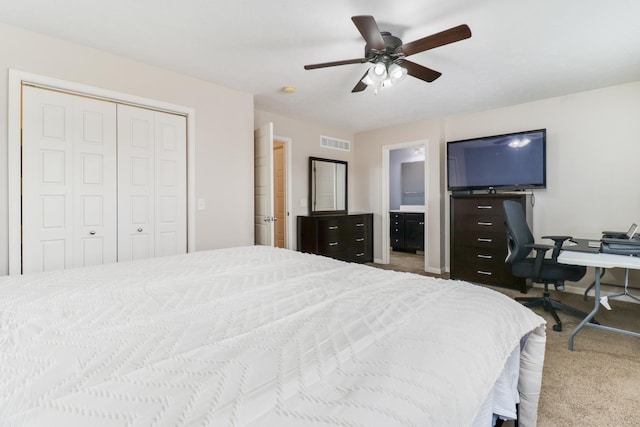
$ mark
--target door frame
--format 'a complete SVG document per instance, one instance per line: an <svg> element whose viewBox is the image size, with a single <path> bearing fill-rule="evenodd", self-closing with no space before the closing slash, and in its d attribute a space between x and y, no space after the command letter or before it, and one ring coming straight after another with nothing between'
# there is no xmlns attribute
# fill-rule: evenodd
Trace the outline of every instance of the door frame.
<svg viewBox="0 0 640 427"><path fill-rule="evenodd" d="M21 150L21 115L22 105L21 92L22 84L28 84L39 87L64 92L75 95L83 96L176 114L185 116L187 123L187 252L195 252L196 230L195 164L195 109L152 99L73 82L9 68L8 91L8 176L9 270L9 275L21 274L21 184L20 180Z"/></svg>
<svg viewBox="0 0 640 427"><path fill-rule="evenodd" d="M292 191L293 185L291 169L292 167L292 140L291 138L279 136L274 134L273 139L280 142L284 143L286 151L286 203L285 201L287 214L286 221L286 248L291 250L294 246L293 231L292 198Z"/></svg>
<svg viewBox="0 0 640 427"><path fill-rule="evenodd" d="M390 170L389 172L390 151L398 149L411 148L423 148L425 157L424 162L425 176L425 202L424 255L423 270L426 272L431 271L428 267L428 225L430 220L427 209L427 204L429 188L427 165L429 160L428 147L429 140L420 140L382 146L382 177L381 182L382 186L381 190L382 198L381 224L382 230L381 237L381 252L382 256L381 261L382 264L389 264L390 260L390 240L389 231L390 227L389 208L389 197L390 193L389 188Z"/></svg>

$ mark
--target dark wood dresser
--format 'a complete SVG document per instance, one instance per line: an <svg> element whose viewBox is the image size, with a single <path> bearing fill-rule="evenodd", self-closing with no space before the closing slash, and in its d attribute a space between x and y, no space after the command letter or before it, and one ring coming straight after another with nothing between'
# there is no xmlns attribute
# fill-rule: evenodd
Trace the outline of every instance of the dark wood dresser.
<svg viewBox="0 0 640 427"><path fill-rule="evenodd" d="M350 214L304 216L297 216L297 245L298 251L322 255L350 262L364 263L373 261L373 213L354 213Z"/></svg>
<svg viewBox="0 0 640 427"><path fill-rule="evenodd" d="M530 197L526 194L480 194L478 195L452 195L450 199L450 278L511 288L526 293L527 289L527 283L525 279L515 277L511 274L510 267L505 261L507 254L507 235L502 202L506 200L513 200L519 202L525 209L527 221L532 229L532 219Z"/></svg>
<svg viewBox="0 0 640 427"><path fill-rule="evenodd" d="M390 213L390 240L392 249L396 251L413 252L424 250L424 213L412 212L398 212L394 211Z"/></svg>

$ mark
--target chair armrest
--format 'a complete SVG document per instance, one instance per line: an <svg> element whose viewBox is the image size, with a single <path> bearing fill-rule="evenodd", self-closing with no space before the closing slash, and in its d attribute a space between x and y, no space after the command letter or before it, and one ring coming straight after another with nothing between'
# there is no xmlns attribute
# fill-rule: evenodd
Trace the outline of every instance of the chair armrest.
<svg viewBox="0 0 640 427"><path fill-rule="evenodd" d="M546 252L551 249L555 251L557 246L553 245L550 245L534 243L535 244L530 244L525 246L536 251L536 254L534 264L534 272L533 270L534 277L531 279L537 279L540 275L542 265Z"/></svg>
<svg viewBox="0 0 640 427"><path fill-rule="evenodd" d="M568 240L572 238L572 236L560 235L550 235L548 236L542 236L542 238L554 240L554 242Z"/></svg>
<svg viewBox="0 0 640 427"><path fill-rule="evenodd" d="M550 239L554 241L555 246L552 255L552 260L556 260L561 250L563 244L566 240L570 240L573 236L559 235L551 235L549 236L542 236L542 238Z"/></svg>

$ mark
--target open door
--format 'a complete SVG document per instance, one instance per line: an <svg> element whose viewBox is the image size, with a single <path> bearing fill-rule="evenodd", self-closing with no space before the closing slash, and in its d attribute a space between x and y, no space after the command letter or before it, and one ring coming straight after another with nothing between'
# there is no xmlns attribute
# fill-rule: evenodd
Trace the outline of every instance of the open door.
<svg viewBox="0 0 640 427"><path fill-rule="evenodd" d="M274 203L273 196L274 192L273 165L273 123L269 123L254 131L254 205L255 213L254 217L255 243L261 245L274 246L274 223L275 219L274 212Z"/></svg>

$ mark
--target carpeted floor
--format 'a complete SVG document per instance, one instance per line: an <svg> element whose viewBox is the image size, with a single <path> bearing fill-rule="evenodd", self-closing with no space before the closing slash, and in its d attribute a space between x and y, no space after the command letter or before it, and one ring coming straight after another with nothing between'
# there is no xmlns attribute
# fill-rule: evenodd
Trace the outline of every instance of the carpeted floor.
<svg viewBox="0 0 640 427"><path fill-rule="evenodd" d="M538 427L562 427L640 426L640 410L636 407L640 397L640 338L586 327L575 336L574 351L567 350L569 335L582 319L560 312L563 328L563 332L554 332L550 326L554 323L552 317L541 309L533 309L548 321L546 351L538 419ZM640 331L640 304L611 300L612 312L601 307L597 319L602 325ZM424 274L421 268L422 257L393 253L390 265L369 264L376 267ZM588 312L594 307L593 295L585 301L582 295L559 292L552 292L552 297L572 306ZM491 288L513 297L523 295L518 292L496 287ZM533 288L526 296L541 296L541 289Z"/></svg>

